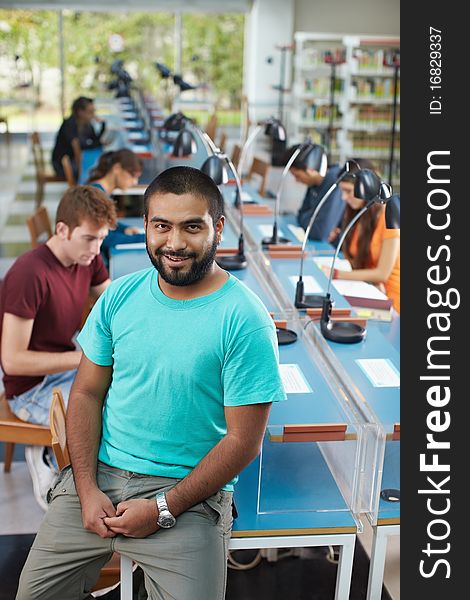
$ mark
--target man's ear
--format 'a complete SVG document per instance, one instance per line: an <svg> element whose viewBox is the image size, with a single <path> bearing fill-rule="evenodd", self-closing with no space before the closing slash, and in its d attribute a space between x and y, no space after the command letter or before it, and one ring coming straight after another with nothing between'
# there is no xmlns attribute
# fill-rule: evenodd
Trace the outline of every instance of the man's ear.
<svg viewBox="0 0 470 600"><path fill-rule="evenodd" d="M225 216L222 215L217 222L215 226L216 234L218 243L222 242L221 241L221 238L224 227L225 221Z"/></svg>
<svg viewBox="0 0 470 600"><path fill-rule="evenodd" d="M56 225L55 232L59 239L61 240L65 240L69 238L69 226L67 225L63 222L58 222Z"/></svg>

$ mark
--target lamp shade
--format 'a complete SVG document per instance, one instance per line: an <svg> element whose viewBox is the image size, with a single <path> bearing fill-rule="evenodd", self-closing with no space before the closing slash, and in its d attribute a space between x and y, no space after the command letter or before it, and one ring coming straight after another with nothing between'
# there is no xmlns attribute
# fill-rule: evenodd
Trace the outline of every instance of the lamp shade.
<svg viewBox="0 0 470 600"><path fill-rule="evenodd" d="M388 200L386 206L385 214L386 226L387 229L400 229L400 198L399 194L393 194Z"/></svg>
<svg viewBox="0 0 470 600"><path fill-rule="evenodd" d="M304 170L308 169L317 171L323 178L326 173L328 164L327 161L327 155L322 145L308 143L308 144L304 144L304 146L291 166L295 168ZM293 153L301 146L297 144L288 149L286 156L287 159L286 164Z"/></svg>
<svg viewBox="0 0 470 600"><path fill-rule="evenodd" d="M164 78L168 78L171 74L171 72L169 68L165 65L159 62L155 62L155 66L159 72L163 79Z"/></svg>
<svg viewBox="0 0 470 600"><path fill-rule="evenodd" d="M172 156L177 157L189 156L196 153L197 149L197 144L192 132L186 129L182 129L178 134L175 140L173 147Z"/></svg>
<svg viewBox="0 0 470 600"><path fill-rule="evenodd" d="M266 121L265 128L265 134L269 136L274 140L279 141L286 141L286 132L284 127L280 120L272 117Z"/></svg>
<svg viewBox="0 0 470 600"><path fill-rule="evenodd" d="M181 112L171 114L163 123L163 128L169 131L179 131L184 128L187 123L192 121Z"/></svg>
<svg viewBox="0 0 470 600"><path fill-rule="evenodd" d="M366 201L375 200L381 198L382 183L378 175L373 171L369 169L362 169L355 174L354 185L354 196Z"/></svg>
<svg viewBox="0 0 470 600"><path fill-rule="evenodd" d="M225 167L224 161L216 155L212 155L207 158L201 166L200 170L207 175L213 180L216 185L220 185L228 183L228 177L227 170Z"/></svg>

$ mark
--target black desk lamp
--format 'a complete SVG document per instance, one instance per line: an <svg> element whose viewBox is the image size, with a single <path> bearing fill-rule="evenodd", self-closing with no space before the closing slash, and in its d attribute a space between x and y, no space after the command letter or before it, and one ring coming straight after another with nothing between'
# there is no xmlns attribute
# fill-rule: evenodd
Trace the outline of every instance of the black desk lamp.
<svg viewBox="0 0 470 600"><path fill-rule="evenodd" d="M386 205L385 217L387 229L400 229L400 198L399 194L393 194L389 199Z"/></svg>
<svg viewBox="0 0 470 600"><path fill-rule="evenodd" d="M213 155L208 157L201 167L201 171L210 176L214 181L218 185L227 183L228 179L227 172L224 162L227 164L234 174L238 192L241 193L241 185L239 176L232 162L228 156L217 151ZM238 253L234 255L222 256L216 258L216 262L224 269L229 270L239 270L247 268L247 260L244 251L244 231L243 208L241 203L239 208L240 218L240 233L238 243Z"/></svg>
<svg viewBox="0 0 470 600"><path fill-rule="evenodd" d="M163 128L167 131L179 131L185 127L189 123L193 121L186 116L180 111L170 115L170 116L166 118L163 124Z"/></svg>
<svg viewBox="0 0 470 600"><path fill-rule="evenodd" d="M313 213L306 229L301 251L300 268L299 278L296 286L295 299L295 304L296 308L319 308L323 306L324 295L304 294L303 272L304 254L309 235L315 221L321 209L345 175L354 173L360 169L358 163L353 160L348 160L345 164L338 177L320 200Z"/></svg>
<svg viewBox="0 0 470 600"><path fill-rule="evenodd" d="M263 238L262 245L265 246L291 243L287 238L279 237L277 221L279 217L279 213L281 193L284 181L290 169L293 165L299 168L304 169L308 168L319 172L323 177L326 173L327 167L327 159L326 154L322 146L309 142L305 142L291 149L292 153L283 171L276 195L272 236Z"/></svg>
<svg viewBox="0 0 470 600"><path fill-rule="evenodd" d="M345 238L351 229L364 213L375 203L387 203L391 196L391 188L378 177L376 173L368 169L363 169L355 173L354 196L366 201L365 205L349 223L342 234L333 257L326 295L323 301L323 307L320 325L322 335L329 340L341 343L356 343L361 341L365 338L366 332L365 328L355 323L338 321L336 322L331 322L330 317L332 306L330 292L334 271L334 265Z"/></svg>
<svg viewBox="0 0 470 600"><path fill-rule="evenodd" d="M189 129L181 129L176 138L174 142L172 151L171 156L176 157L185 157L190 155L196 153L197 149L197 144L195 139L192 133Z"/></svg>
<svg viewBox="0 0 470 600"><path fill-rule="evenodd" d="M264 121L260 122L248 137L241 150L240 157L238 164L238 174L241 179L243 176L243 168L245 163L248 150L260 132L264 129L264 133L269 136L275 141L286 141L286 132L284 127L280 120L273 117L271 117ZM234 204L237 208L241 200L240 191L237 188Z"/></svg>

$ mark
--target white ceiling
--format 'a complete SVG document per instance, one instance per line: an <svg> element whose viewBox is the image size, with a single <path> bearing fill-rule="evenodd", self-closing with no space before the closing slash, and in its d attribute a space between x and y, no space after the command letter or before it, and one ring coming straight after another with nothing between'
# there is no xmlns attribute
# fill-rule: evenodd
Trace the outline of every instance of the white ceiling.
<svg viewBox="0 0 470 600"><path fill-rule="evenodd" d="M241 12L250 12L253 0L121 0L117 2L113 0L48 0L44 1L38 0L0 0L0 8L13 8L46 9L50 10L69 9L80 11L88 11L109 12L113 11L126 12L132 11L155 12L211 12L218 13Z"/></svg>

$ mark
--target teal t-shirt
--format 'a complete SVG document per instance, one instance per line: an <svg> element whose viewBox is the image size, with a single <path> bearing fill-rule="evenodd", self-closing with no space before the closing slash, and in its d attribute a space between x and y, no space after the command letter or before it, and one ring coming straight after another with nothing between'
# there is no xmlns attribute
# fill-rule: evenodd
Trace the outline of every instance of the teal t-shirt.
<svg viewBox="0 0 470 600"><path fill-rule="evenodd" d="M174 300L164 295L159 286L157 270L150 268L116 279L106 290L95 305L78 337L78 341L88 359L98 365L113 366L112 380L104 405L102 435L98 458L108 465L138 473L176 478L184 478L226 434L224 407L279 401L285 398L278 367L278 349L274 323L260 299L232 275L220 289L206 296L188 300ZM234 479L224 489L233 489Z"/></svg>

